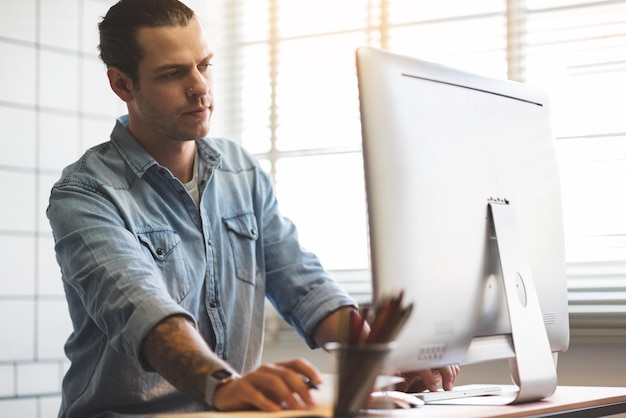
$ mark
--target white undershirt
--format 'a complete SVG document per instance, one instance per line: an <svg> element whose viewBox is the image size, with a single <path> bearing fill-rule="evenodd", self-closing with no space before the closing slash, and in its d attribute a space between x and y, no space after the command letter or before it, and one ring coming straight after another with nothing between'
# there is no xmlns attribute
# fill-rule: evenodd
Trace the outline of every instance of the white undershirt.
<svg viewBox="0 0 626 418"><path fill-rule="evenodd" d="M194 159L194 163L192 175L192 179L188 183L184 183L185 188L191 196L195 203L198 208L199 206L200 198L199 194L198 183L198 157L197 150Z"/></svg>

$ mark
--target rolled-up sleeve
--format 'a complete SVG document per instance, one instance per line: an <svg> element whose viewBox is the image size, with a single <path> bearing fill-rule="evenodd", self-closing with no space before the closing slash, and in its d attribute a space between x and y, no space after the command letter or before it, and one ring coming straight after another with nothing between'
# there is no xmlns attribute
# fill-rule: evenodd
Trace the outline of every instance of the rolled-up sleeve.
<svg viewBox="0 0 626 418"><path fill-rule="evenodd" d="M346 293L344 289L330 277L314 254L305 250L300 246L295 225L279 213L277 200L273 194L269 182L261 176L265 181L263 186L265 190L264 211L264 246L267 277L267 291L269 299L289 324L293 326L311 348L317 347L313 334L318 324L331 313L344 306L357 306L356 301Z"/></svg>

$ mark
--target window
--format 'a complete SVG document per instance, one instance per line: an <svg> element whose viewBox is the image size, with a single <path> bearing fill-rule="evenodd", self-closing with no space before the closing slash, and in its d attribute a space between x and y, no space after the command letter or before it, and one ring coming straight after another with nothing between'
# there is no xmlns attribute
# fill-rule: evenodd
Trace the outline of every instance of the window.
<svg viewBox="0 0 626 418"><path fill-rule="evenodd" d="M572 0L484 0L478 3L461 0L342 0L233 0L224 2L226 37L215 61L224 118L223 134L239 140L261 159L273 176L283 212L297 223L304 247L311 248L361 302L369 299L368 250L365 199L360 149L360 131L354 57L355 48L367 44L488 75L541 85L551 93L562 176L572 323L574 327L594 326L623 327L626 323L626 165L626 31L626 1Z"/></svg>
<svg viewBox="0 0 626 418"><path fill-rule="evenodd" d="M626 106L626 34L624 27L626 16L626 1L586 1L526 0L526 30L523 51L526 80L543 85L551 94L553 104L554 126L561 166L565 221L571 318L573 327L596 327L623 328L626 322L626 197L621 190L626 184L626 119L621 115Z"/></svg>

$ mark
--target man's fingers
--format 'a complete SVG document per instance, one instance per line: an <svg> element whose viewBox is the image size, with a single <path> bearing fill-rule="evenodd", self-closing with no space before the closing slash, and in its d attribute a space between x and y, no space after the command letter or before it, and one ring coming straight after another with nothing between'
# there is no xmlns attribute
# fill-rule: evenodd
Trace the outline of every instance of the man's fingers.
<svg viewBox="0 0 626 418"><path fill-rule="evenodd" d="M432 391L438 391L438 385L442 382L442 377L438 370L424 370L421 374L425 386L427 390Z"/></svg>
<svg viewBox="0 0 626 418"><path fill-rule="evenodd" d="M310 393L310 387L307 383L308 378L315 383L322 383L317 371L311 364L304 360L299 359L293 361L264 365L234 381L226 384L215 391L214 406L218 409L223 411L241 409L257 409L269 412L285 409L301 409L314 406L315 403Z"/></svg>
<svg viewBox="0 0 626 418"><path fill-rule="evenodd" d="M213 401L213 406L220 411L227 411L257 409L266 412L277 412L282 409L280 404L274 402L270 399L250 381L250 375L225 384L217 389Z"/></svg>
<svg viewBox="0 0 626 418"><path fill-rule="evenodd" d="M307 379L316 384L320 384L322 383L320 374L315 367L308 361L301 358L285 362L279 362L275 365L290 369L301 375Z"/></svg>
<svg viewBox="0 0 626 418"><path fill-rule="evenodd" d="M299 401L294 397L293 393L279 376L273 373L263 372L257 370L248 374L237 380L226 384L218 389L215 393L214 406L221 411L225 411L247 409L257 409L266 412L277 412L283 409L304 409Z"/></svg>
<svg viewBox="0 0 626 418"><path fill-rule="evenodd" d="M451 366L445 367L438 369L439 373L440 373L442 382L442 386L444 390L452 390L454 386L455 381L460 371L459 365L453 365Z"/></svg>
<svg viewBox="0 0 626 418"><path fill-rule="evenodd" d="M437 391L440 384L444 390L452 390L454 386L456 379L460 373L460 367L457 365L452 365L450 366L443 367L436 369L415 371L402 373L402 377L406 378L404 383L397 385L397 390L401 390L409 392L420 392L426 390L433 391Z"/></svg>
<svg viewBox="0 0 626 418"><path fill-rule="evenodd" d="M315 405L310 393L310 387L307 381L309 380L315 383L320 381L318 373L308 362L300 360L294 360L296 361L278 363L274 365L266 366L262 366L263 370L280 378L280 391L280 396L282 401L286 402L289 409L301 409L303 405L302 406L301 402L310 407ZM299 399L297 399L292 395L296 393Z"/></svg>

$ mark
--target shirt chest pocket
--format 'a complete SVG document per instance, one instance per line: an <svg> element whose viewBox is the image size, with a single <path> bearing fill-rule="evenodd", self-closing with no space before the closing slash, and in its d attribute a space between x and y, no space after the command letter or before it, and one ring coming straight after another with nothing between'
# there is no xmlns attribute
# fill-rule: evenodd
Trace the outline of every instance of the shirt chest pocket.
<svg viewBox="0 0 626 418"><path fill-rule="evenodd" d="M185 267L184 258L182 254L181 238L176 232L169 230L161 230L159 231L150 231L138 233L138 239L143 246L146 253L150 256L161 273L162 279L169 293L177 303L181 302L188 293L190 289L189 278Z"/></svg>
<svg viewBox="0 0 626 418"><path fill-rule="evenodd" d="M251 212L237 216L223 219L223 222L226 228L233 255L237 280L238 279L251 284L255 283L257 265L256 262L256 242L258 238L258 228L255 216Z"/></svg>

